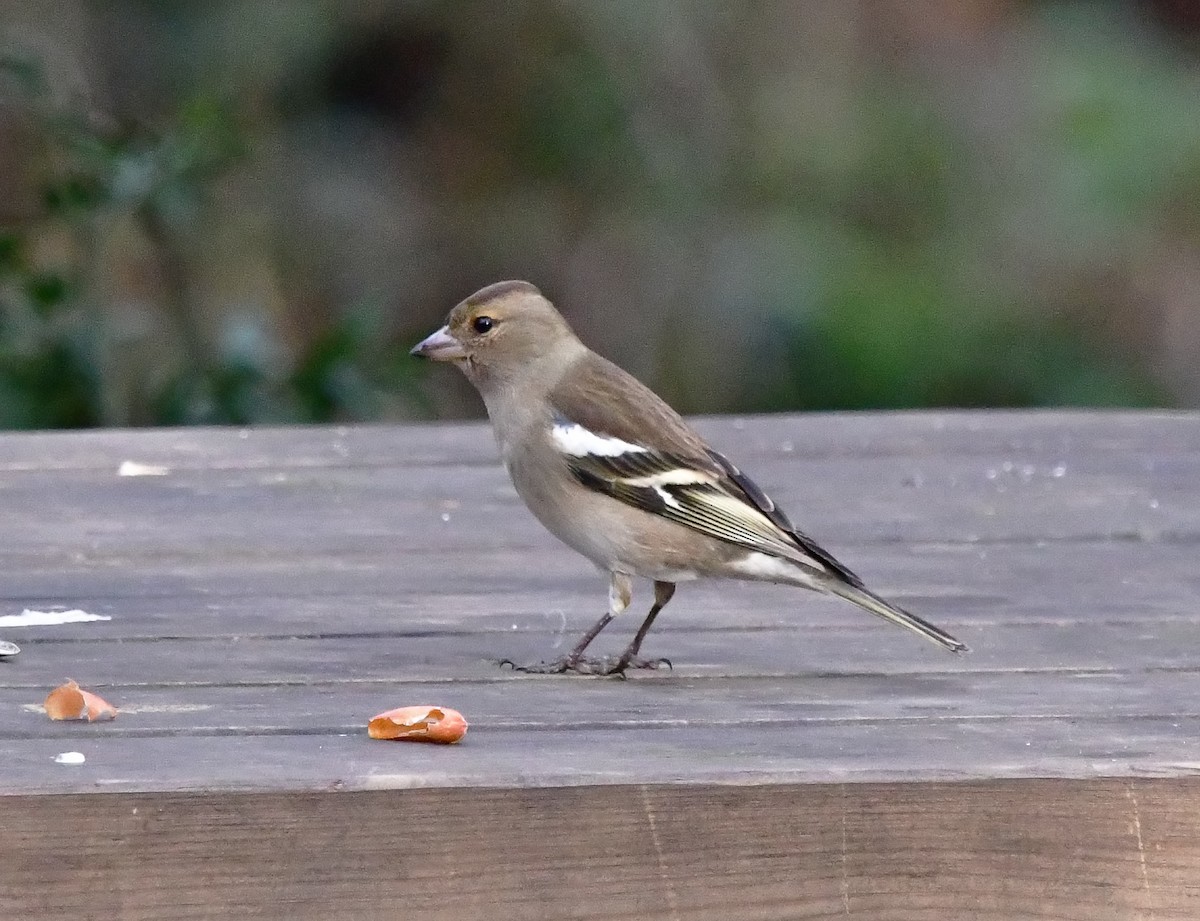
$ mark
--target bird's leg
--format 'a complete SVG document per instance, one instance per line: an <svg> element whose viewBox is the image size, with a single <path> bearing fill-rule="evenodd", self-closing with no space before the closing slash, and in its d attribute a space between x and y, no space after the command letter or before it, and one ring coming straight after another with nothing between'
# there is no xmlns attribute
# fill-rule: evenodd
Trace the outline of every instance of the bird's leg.
<svg viewBox="0 0 1200 921"><path fill-rule="evenodd" d="M602 674L623 676L625 671L630 668L639 668L656 669L665 664L670 669L671 662L664 658L647 660L639 657L638 652L656 617L673 596L676 588L675 583L656 580L654 584L655 601L647 616L637 632L633 640L615 663Z"/></svg>
<svg viewBox="0 0 1200 921"><path fill-rule="evenodd" d="M607 674L608 663L603 660L586 659L583 654L594 639L615 617L629 606L632 598L632 579L629 575L613 572L610 577L609 600L609 609L584 635L567 656L556 660L524 666L518 666L510 660L501 660L500 665L509 665L516 671L538 674L559 674L570 671L592 674Z"/></svg>

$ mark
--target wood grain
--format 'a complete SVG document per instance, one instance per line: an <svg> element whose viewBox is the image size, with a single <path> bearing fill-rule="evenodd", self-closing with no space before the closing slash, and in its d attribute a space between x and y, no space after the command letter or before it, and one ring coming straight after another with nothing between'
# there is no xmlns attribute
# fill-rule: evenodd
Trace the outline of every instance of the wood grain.
<svg viewBox="0 0 1200 921"><path fill-rule="evenodd" d="M829 919L849 916L889 921L1053 919L1191 919L1200 902L1195 880L1199 846L1181 827L1200 820L1200 780L1098 780L1077 782L1030 780L967 783L726 786L646 784L537 790L423 790L292 794L0 797L0 860L7 884L0 892L0 917L190 921L235 917L312 920L422 918L461 921L497 918L647 919Z"/></svg>
<svg viewBox="0 0 1200 921"><path fill-rule="evenodd" d="M672 658L676 669L620 681L522 676L496 667L498 657L531 660L555 655L603 610L605 579L547 535L518 503L483 425L22 434L0 437L0 497L9 536L0 548L5 613L79 607L111 621L0 630L24 648L0 672L0 918L606 918L1155 919L1200 917L1200 778L1200 415L1181 413L950 412L698 419L698 427L876 589L960 635L975 651L953 658L842 603L785 587L733 583L685 585L652 631L645 652ZM464 744L448 749L369 741L363 727L374 712L416 702L456 706L473 724ZM113 724L50 723L37 708L48 689L70 676L123 708ZM635 630L637 614L610 626L597 645L612 652ZM124 460L168 468L164 476L118 477ZM80 767L54 763L68 749L85 753Z"/></svg>

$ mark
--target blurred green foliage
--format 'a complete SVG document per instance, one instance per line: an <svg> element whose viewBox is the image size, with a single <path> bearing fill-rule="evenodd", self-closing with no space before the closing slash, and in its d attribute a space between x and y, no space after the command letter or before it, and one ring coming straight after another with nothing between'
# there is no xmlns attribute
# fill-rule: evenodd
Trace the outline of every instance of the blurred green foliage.
<svg viewBox="0 0 1200 921"><path fill-rule="evenodd" d="M1036 12L1040 79L1029 86L1027 121L1014 123L1011 134L981 145L931 107L921 85L876 85L864 97L871 134L851 158L836 150L828 160L807 163L809 186L821 189L823 226L813 230L807 216L796 215L797 225L838 243L822 246L816 280L770 327L768 386L758 386L748 400L760 410L801 406L842 409L926 406L1162 406L1179 400L1132 343L1113 340L1109 313L1132 312L1131 326L1150 331L1160 318L1142 315L1125 278L1127 262L1145 256L1166 215L1183 202L1200 203L1200 103L1196 77L1141 33L1128 33L1129 22L1113 4L1049 4ZM1023 258L1046 262L1042 275L1023 279L1024 266L1010 263L1011 276L996 272L1006 246L1045 249Z"/></svg>
<svg viewBox="0 0 1200 921"><path fill-rule="evenodd" d="M497 277L528 277L557 299L589 343L639 373L685 411L947 406L1184 405L1200 401L1200 312L1192 267L1200 257L1200 74L1196 53L1132 0L1089 3L931 0L947 14L912 17L905 0L882 0L845 19L823 4L573 2L439 3L146 4L129 0L93 9L89 22L121 50L99 59L116 85L107 114L56 87L42 59L10 55L0 63L1 126L19 124L26 174L9 185L38 189L37 201L0 222L0 427L354 420L479 411L476 399L446 373L427 386L405 349L458 299Z"/></svg>
<svg viewBox="0 0 1200 921"><path fill-rule="evenodd" d="M105 124L53 98L36 59L0 56L0 76L40 145L44 173L39 178L42 207L38 218L0 235L0 428L60 428L147 424L248 424L262 422L321 422L378 417L385 393L403 390L420 406L405 348L389 342L380 311L361 304L329 324L302 349L290 354L253 316L233 318L214 342L206 335L198 302L183 268L190 239L205 229L205 207L223 173L247 152L229 102L203 95L187 99L165 124L152 131L142 124L121 127ZM162 301L181 349L156 357L157 372L152 379L123 380L121 334L105 304L97 275L106 236L123 223L131 224L151 248L162 273ZM34 241L50 236L56 240L53 259L37 258Z"/></svg>

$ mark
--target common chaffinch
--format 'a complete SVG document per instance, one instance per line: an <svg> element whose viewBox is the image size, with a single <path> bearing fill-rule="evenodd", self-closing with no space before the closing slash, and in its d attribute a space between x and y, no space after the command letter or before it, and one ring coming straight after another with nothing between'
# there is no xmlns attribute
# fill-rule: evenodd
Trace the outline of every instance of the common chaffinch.
<svg viewBox="0 0 1200 921"><path fill-rule="evenodd" d="M505 464L519 496L548 530L610 575L608 610L565 657L519 669L539 673L623 674L629 668L654 668L670 662L639 657L639 650L657 615L673 596L677 582L712 577L785 583L841 597L882 618L908 628L951 651L962 652L968 647L937 627L889 603L868 589L860 578L797 528L763 491L727 459L708 446L688 424L656 394L620 368L587 348L537 287L523 281L502 281L479 290L452 309L445 325L413 348L412 355L455 363L481 393ZM618 658L585 659L585 650L603 628L630 605L634 576L654 580L654 603L631 643Z"/></svg>

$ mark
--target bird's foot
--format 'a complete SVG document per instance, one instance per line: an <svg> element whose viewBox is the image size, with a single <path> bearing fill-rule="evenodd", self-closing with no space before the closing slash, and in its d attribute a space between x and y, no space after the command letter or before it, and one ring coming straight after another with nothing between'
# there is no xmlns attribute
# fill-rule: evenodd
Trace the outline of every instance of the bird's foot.
<svg viewBox="0 0 1200 921"><path fill-rule="evenodd" d="M653 670L665 667L673 670L672 663L667 658L647 659L636 656L628 656L595 658L566 656L555 660L524 665L519 665L509 659L500 660L498 664L502 667L507 666L518 672L529 674L563 674L571 672L583 675L625 677L625 672L629 669L646 669Z"/></svg>
<svg viewBox="0 0 1200 921"><path fill-rule="evenodd" d="M563 674L569 671L581 671L581 667L592 661L582 658L563 657L555 660L523 665L518 664L510 659L502 659L497 663L501 667L509 667L515 672L530 674Z"/></svg>
<svg viewBox="0 0 1200 921"><path fill-rule="evenodd" d="M655 670L665 667L673 672L673 665L669 659L665 658L648 659L638 656L623 656L614 658L608 658L604 660L605 669L596 673L608 676L626 677L625 672L630 669L638 669Z"/></svg>

